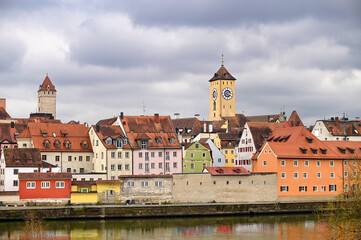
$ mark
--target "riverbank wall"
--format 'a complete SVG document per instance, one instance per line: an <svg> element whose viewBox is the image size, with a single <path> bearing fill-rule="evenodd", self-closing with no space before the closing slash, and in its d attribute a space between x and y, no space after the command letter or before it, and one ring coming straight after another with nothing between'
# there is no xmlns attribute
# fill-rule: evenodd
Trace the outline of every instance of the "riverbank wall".
<svg viewBox="0 0 361 240"><path fill-rule="evenodd" d="M311 213L318 210L327 208L327 202L292 202L284 203L260 203L248 204L244 203L234 204L222 204L218 203L202 204L173 204L151 205L95 205L73 206L41 207L8 206L0 207L0 221L19 220L25 220L31 218L52 219L96 219L119 218L135 218L168 217L212 216L231 215L278 214Z"/></svg>

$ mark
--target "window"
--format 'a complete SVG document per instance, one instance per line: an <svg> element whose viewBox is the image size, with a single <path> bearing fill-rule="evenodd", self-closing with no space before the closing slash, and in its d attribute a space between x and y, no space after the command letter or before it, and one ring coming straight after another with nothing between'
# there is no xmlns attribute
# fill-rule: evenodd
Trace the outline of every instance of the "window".
<svg viewBox="0 0 361 240"><path fill-rule="evenodd" d="M321 166L321 162L320 161L316 161L316 166L319 167Z"/></svg>
<svg viewBox="0 0 361 240"><path fill-rule="evenodd" d="M326 190L326 186L321 186L321 192L327 191Z"/></svg>
<svg viewBox="0 0 361 240"><path fill-rule="evenodd" d="M104 153L102 151L101 153L101 159L105 158L104 157Z"/></svg>
<svg viewBox="0 0 361 240"><path fill-rule="evenodd" d="M286 164L285 160L281 160L281 165L282 167L286 166Z"/></svg>
<svg viewBox="0 0 361 240"><path fill-rule="evenodd" d="M263 162L263 166L267 166L267 161L265 159Z"/></svg>
<svg viewBox="0 0 361 240"><path fill-rule="evenodd" d="M84 168L80 168L79 171L80 173L84 173L85 172Z"/></svg>
<svg viewBox="0 0 361 240"><path fill-rule="evenodd" d="M58 162L60 161L60 156L55 156L55 161Z"/></svg>
<svg viewBox="0 0 361 240"><path fill-rule="evenodd" d="M344 160L344 166L347 166L348 164L348 160Z"/></svg>
<svg viewBox="0 0 361 240"><path fill-rule="evenodd" d="M299 186L299 192L306 192L307 190L307 186Z"/></svg>
<svg viewBox="0 0 361 240"><path fill-rule="evenodd" d="M145 173L149 173L149 163L145 163Z"/></svg>
<svg viewBox="0 0 361 240"><path fill-rule="evenodd" d="M307 168L309 165L309 161L307 160L305 160L304 164Z"/></svg>
<svg viewBox="0 0 361 240"><path fill-rule="evenodd" d="M297 167L298 165L298 160L294 160L294 167Z"/></svg>
<svg viewBox="0 0 361 240"><path fill-rule="evenodd" d="M281 186L280 189L281 192L288 192L289 189L288 186Z"/></svg>
<svg viewBox="0 0 361 240"><path fill-rule="evenodd" d="M154 158L155 157L155 153L153 152L151 152L151 158Z"/></svg>
<svg viewBox="0 0 361 240"><path fill-rule="evenodd" d="M158 152L158 157L162 157L162 152Z"/></svg>
<svg viewBox="0 0 361 240"><path fill-rule="evenodd" d="M228 154L228 150L225 150L225 154Z"/></svg>
<svg viewBox="0 0 361 240"><path fill-rule="evenodd" d="M347 184L346 183L344 189L345 187L345 191L348 191L349 189L349 185Z"/></svg>
<svg viewBox="0 0 361 240"><path fill-rule="evenodd" d="M163 168L162 163L159 163L158 168L161 169Z"/></svg>
<svg viewBox="0 0 361 240"><path fill-rule="evenodd" d="M118 159L122 158L122 152L118 152Z"/></svg>
<svg viewBox="0 0 361 240"><path fill-rule="evenodd" d="M65 143L65 147L66 149L70 149L71 144L69 143L71 142L67 141Z"/></svg>
<svg viewBox="0 0 361 240"><path fill-rule="evenodd" d="M127 187L134 187L134 181L130 181L128 182L127 183Z"/></svg>
<svg viewBox="0 0 361 240"><path fill-rule="evenodd" d="M96 146L98 146L98 140L96 140Z"/></svg>
<svg viewBox="0 0 361 240"><path fill-rule="evenodd" d="M47 160L47 155L42 155L42 160L45 161Z"/></svg>
<svg viewBox="0 0 361 240"><path fill-rule="evenodd" d="M26 188L29 189L34 189L36 185L36 183L34 182L27 182L26 184Z"/></svg>
<svg viewBox="0 0 361 240"><path fill-rule="evenodd" d="M141 147L142 149L146 149L147 147L147 140L141 140Z"/></svg>
<svg viewBox="0 0 361 240"><path fill-rule="evenodd" d="M69 162L72 161L72 156L68 156L68 160Z"/></svg>
<svg viewBox="0 0 361 240"><path fill-rule="evenodd" d="M314 192L318 192L318 186L313 186L313 190Z"/></svg>
<svg viewBox="0 0 361 240"><path fill-rule="evenodd" d="M125 158L127 158L128 160L129 156L129 152L125 152Z"/></svg>
<svg viewBox="0 0 361 240"><path fill-rule="evenodd" d="M206 153L203 153L202 156L204 159L206 157Z"/></svg>
<svg viewBox="0 0 361 240"><path fill-rule="evenodd" d="M356 160L353 160L353 166L356 166Z"/></svg>
<svg viewBox="0 0 361 240"><path fill-rule="evenodd" d="M195 168L195 164L193 163L191 163L191 169L194 169Z"/></svg>
<svg viewBox="0 0 361 240"><path fill-rule="evenodd" d="M190 156L192 159L194 157L194 153L191 153Z"/></svg>
<svg viewBox="0 0 361 240"><path fill-rule="evenodd" d="M57 142L56 140L54 144L56 149L59 149L60 147L60 143L57 139Z"/></svg>
<svg viewBox="0 0 361 240"><path fill-rule="evenodd" d="M333 167L334 165L334 161L332 160L330 160L330 166Z"/></svg>
<svg viewBox="0 0 361 240"><path fill-rule="evenodd" d="M115 147L117 148L121 148L122 146L122 142L121 138L117 138L115 141Z"/></svg>
<svg viewBox="0 0 361 240"><path fill-rule="evenodd" d="M18 169L14 169L13 172L14 175L18 175Z"/></svg>
<svg viewBox="0 0 361 240"><path fill-rule="evenodd" d="M45 181L41 182L41 188L50 188L50 182L48 181Z"/></svg>
<svg viewBox="0 0 361 240"><path fill-rule="evenodd" d="M171 137L173 138L170 138L170 142L171 144L175 144L175 138Z"/></svg>
<svg viewBox="0 0 361 240"><path fill-rule="evenodd" d="M222 162L221 158L218 158L218 162L221 163Z"/></svg>
<svg viewBox="0 0 361 240"><path fill-rule="evenodd" d="M177 152L174 151L173 153L173 157L177 157Z"/></svg>
<svg viewBox="0 0 361 240"><path fill-rule="evenodd" d="M115 164L111 164L111 171L115 171Z"/></svg>
<svg viewBox="0 0 361 240"><path fill-rule="evenodd" d="M115 158L115 152L111 152L111 158Z"/></svg>
<svg viewBox="0 0 361 240"><path fill-rule="evenodd" d="M14 187L18 186L18 180L13 180L13 186L16 186Z"/></svg>
<svg viewBox="0 0 361 240"><path fill-rule="evenodd" d="M297 179L298 177L298 172L294 172L294 178Z"/></svg>
<svg viewBox="0 0 361 240"><path fill-rule="evenodd" d="M90 156L86 156L86 161L90 161Z"/></svg>
<svg viewBox="0 0 361 240"><path fill-rule="evenodd" d="M344 173L344 177L348 177L348 171L345 171Z"/></svg>
<svg viewBox="0 0 361 240"><path fill-rule="evenodd" d="M67 168L67 172L71 172L71 168Z"/></svg>
<svg viewBox="0 0 361 240"><path fill-rule="evenodd" d="M357 177L357 171L353 171L353 176L356 177Z"/></svg>
<svg viewBox="0 0 361 240"><path fill-rule="evenodd" d="M331 184L330 186L329 184L329 191L331 192L335 192L336 190L336 185L335 184Z"/></svg>
<svg viewBox="0 0 361 240"><path fill-rule="evenodd" d="M138 156L140 157L138 158L142 158L143 156L142 152L139 152Z"/></svg>
<svg viewBox="0 0 361 240"><path fill-rule="evenodd" d="M125 170L128 171L129 171L129 164L125 164Z"/></svg>
<svg viewBox="0 0 361 240"><path fill-rule="evenodd" d="M158 137L160 138L157 138L156 142L158 143L156 144L162 144L162 138Z"/></svg>
<svg viewBox="0 0 361 240"><path fill-rule="evenodd" d="M308 178L308 176L307 172L303 172L303 177L304 179Z"/></svg>
<svg viewBox="0 0 361 240"><path fill-rule="evenodd" d="M174 162L173 164L173 168L177 168L177 162Z"/></svg>
<svg viewBox="0 0 361 240"><path fill-rule="evenodd" d="M321 178L321 172L317 172L317 178Z"/></svg>
<svg viewBox="0 0 361 240"><path fill-rule="evenodd" d="M170 152L166 151L168 152L165 152L166 158L166 160L170 160Z"/></svg>
<svg viewBox="0 0 361 240"><path fill-rule="evenodd" d="M65 186L65 182L63 181L56 181L56 188L64 188Z"/></svg>
<svg viewBox="0 0 361 240"><path fill-rule="evenodd" d="M83 157L81 156L79 156L79 161L82 161L83 159Z"/></svg>
<svg viewBox="0 0 361 240"><path fill-rule="evenodd" d="M142 187L148 187L149 184L148 181L142 181L141 184Z"/></svg>
<svg viewBox="0 0 361 240"><path fill-rule="evenodd" d="M234 150L231 150L231 154L234 154Z"/></svg>
<svg viewBox="0 0 361 240"><path fill-rule="evenodd" d="M122 164L118 164L117 168L119 169L117 170L122 170Z"/></svg>
<svg viewBox="0 0 361 240"><path fill-rule="evenodd" d="M151 163L151 169L155 169L155 163Z"/></svg>
<svg viewBox="0 0 361 240"><path fill-rule="evenodd" d="M141 169L143 169L143 164L141 163L140 162L138 168Z"/></svg>
<svg viewBox="0 0 361 240"><path fill-rule="evenodd" d="M145 159L146 161L149 160L149 152L145 152Z"/></svg>
<svg viewBox="0 0 361 240"><path fill-rule="evenodd" d="M162 181L155 181L155 187L162 187Z"/></svg>
<svg viewBox="0 0 361 240"><path fill-rule="evenodd" d="M281 174L281 178L284 179L286 178L286 173L282 172Z"/></svg>
<svg viewBox="0 0 361 240"><path fill-rule="evenodd" d="M169 162L166 162L165 165L165 170L166 172L170 172L170 166Z"/></svg>

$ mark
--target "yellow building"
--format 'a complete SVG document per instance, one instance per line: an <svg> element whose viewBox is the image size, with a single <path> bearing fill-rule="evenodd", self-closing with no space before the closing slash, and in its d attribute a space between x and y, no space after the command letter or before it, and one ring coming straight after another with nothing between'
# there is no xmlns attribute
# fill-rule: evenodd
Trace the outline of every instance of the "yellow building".
<svg viewBox="0 0 361 240"><path fill-rule="evenodd" d="M224 66L222 61L222 65L218 72L214 74L214 76L209 80L210 84L209 105L209 121L217 120L221 120L225 117L235 117L235 82L236 78L233 77Z"/></svg>
<svg viewBox="0 0 361 240"><path fill-rule="evenodd" d="M239 138L239 133L218 133L216 138L214 140L215 145L217 146L224 155L225 157L225 167L234 167L235 165L235 155L236 151L235 149L237 145L237 141Z"/></svg>
<svg viewBox="0 0 361 240"><path fill-rule="evenodd" d="M86 204L107 203L115 203L120 201L120 189L122 182L118 180L99 180L95 181L72 181L71 190L71 204Z"/></svg>

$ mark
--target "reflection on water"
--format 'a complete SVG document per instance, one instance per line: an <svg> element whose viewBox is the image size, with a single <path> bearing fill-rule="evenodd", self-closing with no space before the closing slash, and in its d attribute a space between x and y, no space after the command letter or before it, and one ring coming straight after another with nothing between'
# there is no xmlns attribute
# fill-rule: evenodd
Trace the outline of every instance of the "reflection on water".
<svg viewBox="0 0 361 240"><path fill-rule="evenodd" d="M42 221L42 239L146 239L231 239L298 239L329 239L327 225L312 215L278 215L276 216L257 216L251 217L247 216L187 218L170 218L136 219L98 220L86 220L79 221L75 220L63 221ZM28 239L33 236L31 232L24 222L0 222L0 239Z"/></svg>

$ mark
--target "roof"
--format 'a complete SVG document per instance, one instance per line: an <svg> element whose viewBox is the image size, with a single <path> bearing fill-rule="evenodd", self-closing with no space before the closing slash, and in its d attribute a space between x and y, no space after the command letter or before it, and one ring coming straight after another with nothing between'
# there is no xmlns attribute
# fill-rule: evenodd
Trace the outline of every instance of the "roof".
<svg viewBox="0 0 361 240"><path fill-rule="evenodd" d="M287 124L283 123L279 123L259 122L248 122L247 124L249 128L252 135L254 144L256 149L257 150L262 147L263 144L268 138L272 133L274 129L279 128L285 128Z"/></svg>
<svg viewBox="0 0 361 240"><path fill-rule="evenodd" d="M203 138L198 141L194 142L182 143L182 146L183 144L185 150L189 150L187 149L197 143L202 145L204 147L209 150L211 150L211 149L208 143L206 142L208 139Z"/></svg>
<svg viewBox="0 0 361 240"><path fill-rule="evenodd" d="M270 148L271 148L278 158L291 158L314 159L340 159L340 156L336 153L322 141L317 138L304 127L291 127L289 128L276 128L265 144L269 144Z"/></svg>
<svg viewBox="0 0 361 240"><path fill-rule="evenodd" d="M11 117L3 107L0 107L0 119L11 119Z"/></svg>
<svg viewBox="0 0 361 240"><path fill-rule="evenodd" d="M90 188L91 186L96 184L96 181L92 180L82 181L73 181L72 179L71 185L73 186L75 185L81 188Z"/></svg>
<svg viewBox="0 0 361 240"><path fill-rule="evenodd" d="M235 80L237 79L233 77L223 65L220 68L209 81L210 82L218 80Z"/></svg>
<svg viewBox="0 0 361 240"><path fill-rule="evenodd" d="M335 136L339 136L341 137L346 135L347 136L361 136L361 125L360 121L354 120L342 120L344 119L338 120L340 119L336 117L335 119L329 120L321 120L324 124L331 135Z"/></svg>
<svg viewBox="0 0 361 240"><path fill-rule="evenodd" d="M94 125L96 126L93 126L94 131L98 136L102 142L105 147L109 149L114 149L118 148L114 145L114 141L112 141L112 144L107 144L105 140L109 137L113 140L114 140L118 139L119 137L123 139L126 139L125 135L122 130L120 126L116 125ZM128 149L132 148L127 140L127 144L123 145L123 142L122 144L122 148ZM99 130L99 132L97 132L97 126L98 126Z"/></svg>
<svg viewBox="0 0 361 240"><path fill-rule="evenodd" d="M64 172L45 172L47 173L41 172L37 172L33 173L18 173L18 176L19 180L32 179L36 180L37 179L71 179L72 177L72 173Z"/></svg>
<svg viewBox="0 0 361 240"><path fill-rule="evenodd" d="M100 120L95 124L97 125L112 125L116 122L117 118L118 117L114 117L112 118L104 119Z"/></svg>
<svg viewBox="0 0 361 240"><path fill-rule="evenodd" d="M323 143L329 147L336 153L341 157L347 159L361 159L361 141L323 141Z"/></svg>
<svg viewBox="0 0 361 240"><path fill-rule="evenodd" d="M204 172L208 172L213 176L221 176L240 175L252 175L243 167L205 167L203 171Z"/></svg>
<svg viewBox="0 0 361 240"><path fill-rule="evenodd" d="M282 114L272 114L270 115L264 115L246 116L246 117L249 122L276 122L278 120L283 123L284 119Z"/></svg>
<svg viewBox="0 0 361 240"><path fill-rule="evenodd" d="M172 122L176 132L178 135L178 133L184 136L188 136L187 135L191 136L195 136L199 134L199 133L203 131L203 128L201 122L195 117L191 118L186 118L172 119Z"/></svg>
<svg viewBox="0 0 361 240"><path fill-rule="evenodd" d="M235 114L235 116L233 117L223 117L223 119L228 120L228 123L231 128L243 128L244 125L247 121L248 120L246 116L243 115L245 114Z"/></svg>
<svg viewBox="0 0 361 240"><path fill-rule="evenodd" d="M18 139L23 138L31 138L33 142L34 148L39 148L41 152L61 152L65 151L70 152L92 152L92 148L88 132L89 130L88 126L81 124L70 124L48 123L29 123L28 127L18 136ZM66 143L70 143L70 148L66 149Z"/></svg>
<svg viewBox="0 0 361 240"><path fill-rule="evenodd" d="M39 149L33 148L14 148L12 149L6 149L4 150L4 154L6 165L6 167L37 167L40 165L44 168L49 168L49 166L55 167L55 166L41 160L41 154Z"/></svg>
<svg viewBox="0 0 361 240"><path fill-rule="evenodd" d="M120 184L123 183L119 180L97 180L96 183L99 184Z"/></svg>
<svg viewBox="0 0 361 240"><path fill-rule="evenodd" d="M291 127L300 126L304 126L304 125L297 112L294 110L291 114L287 122L289 123Z"/></svg>
<svg viewBox="0 0 361 240"><path fill-rule="evenodd" d="M123 125L129 139L130 144L134 148L140 148L140 140L148 140L148 148L181 148L176 135L173 127L172 122L169 116L160 116L156 114L153 116L124 116L122 120ZM157 139L161 139L160 143L158 143ZM170 143L172 139L175 143Z"/></svg>
<svg viewBox="0 0 361 240"><path fill-rule="evenodd" d="M44 80L42 84L40 85L39 90L40 91L46 91L51 90L49 91L54 91L56 92L55 86L53 84L48 76L49 75L47 75Z"/></svg>
<svg viewBox="0 0 361 240"><path fill-rule="evenodd" d="M171 178L174 176L170 175L120 175L117 177L122 178Z"/></svg>
<svg viewBox="0 0 361 240"><path fill-rule="evenodd" d="M15 144L17 142L16 138L17 139L16 135L21 133L27 126L26 124L18 124L14 123L14 127L12 129L11 127L11 123L0 123L0 143L1 143L7 140L10 144L11 143Z"/></svg>

